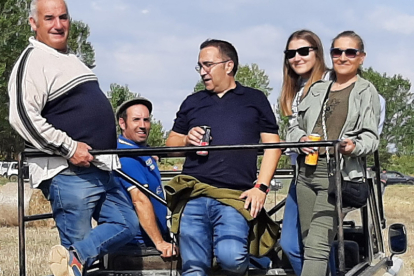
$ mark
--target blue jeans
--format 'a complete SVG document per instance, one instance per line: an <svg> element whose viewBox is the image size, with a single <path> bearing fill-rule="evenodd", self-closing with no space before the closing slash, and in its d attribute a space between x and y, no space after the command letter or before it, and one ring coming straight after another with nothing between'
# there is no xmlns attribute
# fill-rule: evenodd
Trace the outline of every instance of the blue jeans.
<svg viewBox="0 0 414 276"><path fill-rule="evenodd" d="M302 240L299 220L298 213L298 207L296 191L296 186L295 179L293 179L290 185L286 200L281 234L280 245L287 256L296 275L301 275L304 259L303 245ZM329 264L331 275L336 275L335 253L331 251L329 259Z"/></svg>
<svg viewBox="0 0 414 276"><path fill-rule="evenodd" d="M296 186L295 179L293 179L290 185L286 200L281 234L280 245L287 256L296 275L300 275L302 270L304 254L298 214L298 209L296 191Z"/></svg>
<svg viewBox="0 0 414 276"><path fill-rule="evenodd" d="M120 184L116 182L111 172L100 170L94 166L88 168L71 166L53 178L42 183L41 188L46 197L50 201L54 217L59 233L62 245L68 249L73 249L83 264L88 268L98 257L115 250L128 242L136 235L139 226L136 213L121 190ZM92 217L98 222L98 226L92 229L91 222Z"/></svg>
<svg viewBox="0 0 414 276"><path fill-rule="evenodd" d="M213 253L221 268L226 271L225 275L242 275L246 272L249 263L248 244L249 226L247 221L235 208L225 205L214 199L206 197L199 197L188 201L185 207L181 218L180 227L180 252L182 259L182 275L208 275L212 264Z"/></svg>

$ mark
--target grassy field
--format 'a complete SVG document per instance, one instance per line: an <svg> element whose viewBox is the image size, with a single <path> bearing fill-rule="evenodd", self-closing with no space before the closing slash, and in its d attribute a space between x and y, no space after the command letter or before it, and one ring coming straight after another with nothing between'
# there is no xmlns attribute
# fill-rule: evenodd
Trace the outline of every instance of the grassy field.
<svg viewBox="0 0 414 276"><path fill-rule="evenodd" d="M410 196L414 194L414 186L396 186L387 187L384 200L385 212L387 220L387 225L397 222L404 223L407 227L409 247L408 251L400 257L404 260L406 276L414 276L414 220L413 216L414 212L414 199ZM43 228L27 228L26 237L27 246L26 269L28 276L51 275L47 263L47 258L50 247L59 243L57 229ZM0 276L18 276L18 231L17 227L0 227ZM284 188L277 196L273 193L269 194L267 205L269 206L273 205L275 201L278 202L284 197L282 194L286 192L287 184ZM384 231L384 237L386 237L386 231Z"/></svg>
<svg viewBox="0 0 414 276"><path fill-rule="evenodd" d="M387 221L387 225L391 225L393 223L401 223L405 224L407 230L408 236L408 249L406 253L400 257L404 260L405 268L405 275L410 276L414 275L414 204L414 199L412 195L414 195L414 186L398 185L394 186L390 186L386 188L384 203L385 214Z"/></svg>
<svg viewBox="0 0 414 276"><path fill-rule="evenodd" d="M0 176L0 186L1 186L7 183L8 182L10 181L6 178Z"/></svg>

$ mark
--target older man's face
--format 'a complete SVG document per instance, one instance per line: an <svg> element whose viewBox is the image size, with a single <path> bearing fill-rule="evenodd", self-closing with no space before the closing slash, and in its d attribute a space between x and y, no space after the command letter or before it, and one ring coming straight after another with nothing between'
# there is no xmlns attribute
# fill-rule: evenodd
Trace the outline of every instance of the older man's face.
<svg viewBox="0 0 414 276"><path fill-rule="evenodd" d="M70 21L68 12L65 4L63 0L39 0L37 6L37 20L31 17L30 22L32 28L36 33L36 39L41 42L59 51L63 52L67 52L67 43L70 26Z"/></svg>

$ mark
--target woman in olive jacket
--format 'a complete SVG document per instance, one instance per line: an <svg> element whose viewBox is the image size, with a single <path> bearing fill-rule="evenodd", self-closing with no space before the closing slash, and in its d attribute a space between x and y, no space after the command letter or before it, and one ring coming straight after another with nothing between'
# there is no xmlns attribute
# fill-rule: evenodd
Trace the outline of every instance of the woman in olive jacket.
<svg viewBox="0 0 414 276"><path fill-rule="evenodd" d="M315 133L320 135L323 140L330 140L341 139L340 149L341 157L341 172L343 180L362 181L365 176L364 166L361 158L375 151L379 145L378 126L380 118L380 105L378 93L372 84L358 75L365 56L363 40L353 31L344 31L334 38L330 52L332 57L334 81L320 81L313 84L305 97L299 105L297 119L289 126L287 140L291 142L302 142L309 141L308 135ZM299 148L298 167L297 195L300 225L304 247L304 263L301 275L312 276L325 275L331 246L336 233L338 221L334 198L328 196L328 161L333 152L332 148ZM314 166L305 164L305 156L315 150L319 151L318 164Z"/></svg>

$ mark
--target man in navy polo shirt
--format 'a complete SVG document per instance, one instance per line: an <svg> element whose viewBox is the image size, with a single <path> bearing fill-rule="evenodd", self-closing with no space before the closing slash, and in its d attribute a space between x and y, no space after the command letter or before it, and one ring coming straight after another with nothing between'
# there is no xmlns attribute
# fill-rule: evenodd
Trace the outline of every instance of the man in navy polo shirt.
<svg viewBox="0 0 414 276"><path fill-rule="evenodd" d="M198 146L204 133L200 126L211 126L211 145L251 144L260 142L269 143L279 143L278 128L274 114L266 97L261 91L243 86L235 81L235 76L238 66L238 56L234 47L229 42L218 40L207 40L201 44L197 68L207 90L200 91L187 97L180 107L172 130L167 140L167 146ZM180 223L180 250L183 261L183 275L208 275L213 254L221 267L228 274L243 275L246 271L249 263L248 244L249 225L246 220L235 208L223 204L213 198L200 196L188 201L183 211ZM281 153L279 149L265 150L260 172L257 178L257 150L223 151L210 151L205 157L194 153L187 154L182 173L196 178L200 181L215 187L242 191L240 198L245 198L244 209L250 209L250 214L255 218L263 207L266 198L268 187L278 163Z"/></svg>
<svg viewBox="0 0 414 276"><path fill-rule="evenodd" d="M140 224L140 230L138 234L134 239L132 243L145 247L154 247L161 252L161 257L170 257L178 252L176 247L164 240L169 239L169 232L166 221L167 211L167 207L153 197L149 198L146 194L126 179L119 177L120 182L125 190L129 195L130 202L134 205ZM122 133L118 138L117 149L135 149L147 147L147 141L151 127L151 120L150 116L152 109L152 105L150 101L142 97L140 97L124 102L117 110L116 114ZM122 171L143 185L148 184L148 189L159 196L164 198L160 175L155 158L148 156L138 156L134 157L121 157Z"/></svg>

